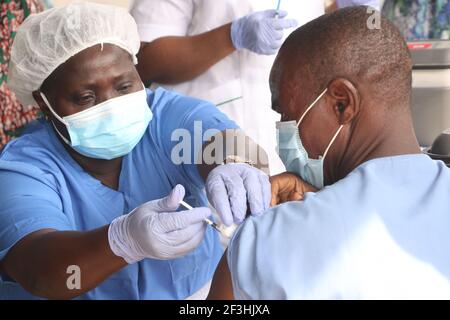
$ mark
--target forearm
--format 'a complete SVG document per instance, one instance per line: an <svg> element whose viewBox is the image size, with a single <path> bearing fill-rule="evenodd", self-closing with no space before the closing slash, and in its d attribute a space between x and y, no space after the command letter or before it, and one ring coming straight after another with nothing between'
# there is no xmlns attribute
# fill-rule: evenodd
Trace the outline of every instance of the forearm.
<svg viewBox="0 0 450 320"><path fill-rule="evenodd" d="M201 159L198 166L200 174L205 180L210 172L224 161L228 156L236 156L243 160L251 162L255 167L267 173L269 168L267 152L250 138L241 130L237 129L230 129L213 136L210 142L205 143L202 150Z"/></svg>
<svg viewBox="0 0 450 320"><path fill-rule="evenodd" d="M111 275L127 265L123 259L114 255L109 246L108 239L108 225L98 229L86 232L62 232L50 230L39 231L27 236L12 248L0 265L2 271L19 283L32 294L45 298L56 299L69 299L80 295L96 287ZM68 287L68 279L73 273L68 272L69 265L80 269L80 288L72 289Z"/></svg>
<svg viewBox="0 0 450 320"><path fill-rule="evenodd" d="M235 49L232 43L230 33L231 23L205 33L194 36L176 37L165 37L157 39L149 43L143 43L138 54L138 63L137 68L141 77L144 82L156 82L164 84L175 84L191 80L203 73L215 64L233 52Z"/></svg>

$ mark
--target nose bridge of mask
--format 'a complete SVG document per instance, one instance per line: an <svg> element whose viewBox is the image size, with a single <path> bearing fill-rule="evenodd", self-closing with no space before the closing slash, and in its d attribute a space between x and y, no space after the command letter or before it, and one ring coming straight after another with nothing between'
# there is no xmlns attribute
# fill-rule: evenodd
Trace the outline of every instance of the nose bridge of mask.
<svg viewBox="0 0 450 320"><path fill-rule="evenodd" d="M115 106L119 104L122 100L128 103L133 99L137 99L142 98L141 95L146 97L145 88L144 86L141 90L124 95L112 98L104 101L87 109L65 117L66 123L76 121L88 119L94 116L94 115L98 116L102 114L107 113L112 109L115 109Z"/></svg>
<svg viewBox="0 0 450 320"><path fill-rule="evenodd" d="M109 110L114 108L122 99L128 102L130 98L134 98L139 99L141 95L146 96L145 87L142 83L142 90L137 91L129 94L109 99L92 107L87 109L68 116L64 117L59 116L52 107L46 96L45 96L43 92L40 92L42 99L56 119L65 125L71 141L68 141L61 133L57 128L54 123L52 123L56 131L63 141L70 145L76 145L79 141L79 137L72 132L71 129L72 126L82 122L94 118L102 117L102 115L108 114ZM124 112L127 110L121 110Z"/></svg>

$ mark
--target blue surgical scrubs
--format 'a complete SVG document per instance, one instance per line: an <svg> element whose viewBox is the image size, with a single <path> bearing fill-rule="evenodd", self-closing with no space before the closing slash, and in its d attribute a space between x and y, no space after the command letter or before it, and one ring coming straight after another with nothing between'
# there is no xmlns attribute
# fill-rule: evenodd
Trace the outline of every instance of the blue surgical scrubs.
<svg viewBox="0 0 450 320"><path fill-rule="evenodd" d="M194 206L206 205L207 201L204 195L204 184L194 163L177 165L171 161L172 149L191 138L192 146L183 150L193 158L194 151L200 148L203 142L201 134L194 135L194 128L223 130L238 127L214 106L208 103L159 89L154 92L148 91L148 103L153 113L153 117L144 136L131 153L124 157L117 191L107 187L85 171L72 159L48 123L42 122L29 133L8 144L0 154L0 260L4 258L12 246L29 233L42 229L71 230L83 231L95 229L109 224L114 218L127 213L145 202L165 197L176 184L182 184L187 190L186 201ZM111 276L97 287L83 295L80 299L182 299L190 296L210 281L222 252L216 233L209 227L204 240L196 250L183 258L167 261L148 259L128 266ZM0 299L31 299L36 298L3 273L0 278ZM176 129L183 131L184 142L178 135L172 136Z"/></svg>
<svg viewBox="0 0 450 320"><path fill-rule="evenodd" d="M308 193L303 201L283 204L269 210L261 216L249 218L235 233L228 250L228 263L232 277L235 298L240 299L450 299L450 170L442 162L434 161L424 155L405 155L371 160L361 165L343 179L317 193Z"/></svg>

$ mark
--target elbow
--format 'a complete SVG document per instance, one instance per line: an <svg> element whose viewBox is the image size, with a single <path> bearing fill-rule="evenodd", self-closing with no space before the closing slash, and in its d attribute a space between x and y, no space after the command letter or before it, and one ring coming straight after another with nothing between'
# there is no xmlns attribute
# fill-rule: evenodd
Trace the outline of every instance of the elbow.
<svg viewBox="0 0 450 320"><path fill-rule="evenodd" d="M181 53L178 51L174 51L174 48L165 44L165 38L161 38L149 43L142 43L139 51L137 55L138 63L136 68L142 81L145 83L157 83L165 85L174 85L193 80L198 76L207 70L206 69L199 67L197 63L193 63L191 59L186 59L186 57L194 57L195 50L190 49Z"/></svg>
<svg viewBox="0 0 450 320"><path fill-rule="evenodd" d="M31 275L22 283L20 283L25 290L31 294L37 297L52 300L67 300L76 298L83 294L82 290L75 289L73 290L69 289L69 287L66 282L68 280L63 277L50 277L34 274L36 275Z"/></svg>
<svg viewBox="0 0 450 320"><path fill-rule="evenodd" d="M165 67L163 63L159 65L154 61L146 61L147 57L141 57L138 53L138 60L139 62L136 68L141 79L146 85L149 84L156 83L164 85L174 85L189 81L195 78L195 75L192 75L181 70L172 70L170 66Z"/></svg>

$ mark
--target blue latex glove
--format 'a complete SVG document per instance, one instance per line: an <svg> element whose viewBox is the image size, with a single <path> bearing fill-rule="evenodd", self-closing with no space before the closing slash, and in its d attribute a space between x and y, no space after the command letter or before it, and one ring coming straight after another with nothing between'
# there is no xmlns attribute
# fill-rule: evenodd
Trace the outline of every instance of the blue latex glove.
<svg viewBox="0 0 450 320"><path fill-rule="evenodd" d="M251 215L259 215L269 208L271 197L271 187L268 176L260 170L246 164L233 163L216 167L209 173L206 183L206 193L211 204L217 211L223 223L228 226L234 223L239 224L243 222L246 216L247 210L247 202L249 203Z"/></svg>
<svg viewBox="0 0 450 320"><path fill-rule="evenodd" d="M141 260L145 258L150 258L162 260L173 259L184 256L196 249L203 240L206 229L206 224L203 220L212 214L210 208L196 208L192 210L184 211L176 211L184 197L185 191L183 186L177 185L168 196L162 199L151 201L142 205L126 215L121 216L112 221L109 227L108 234L108 238L111 250L118 256L119 256L129 263L133 263Z"/></svg>
<svg viewBox="0 0 450 320"><path fill-rule="evenodd" d="M283 42L284 29L292 28L297 26L297 21L293 19L283 19L289 14L285 11L278 11L278 18L276 18L277 10L268 10L266 11L256 12L233 21L231 28L231 38L234 46L237 50L246 49L259 54L268 55L276 54Z"/></svg>
<svg viewBox="0 0 450 320"><path fill-rule="evenodd" d="M337 0L337 2L338 8L342 8L352 6L365 5L370 6L376 9L376 10L380 10L381 1L379 0Z"/></svg>

